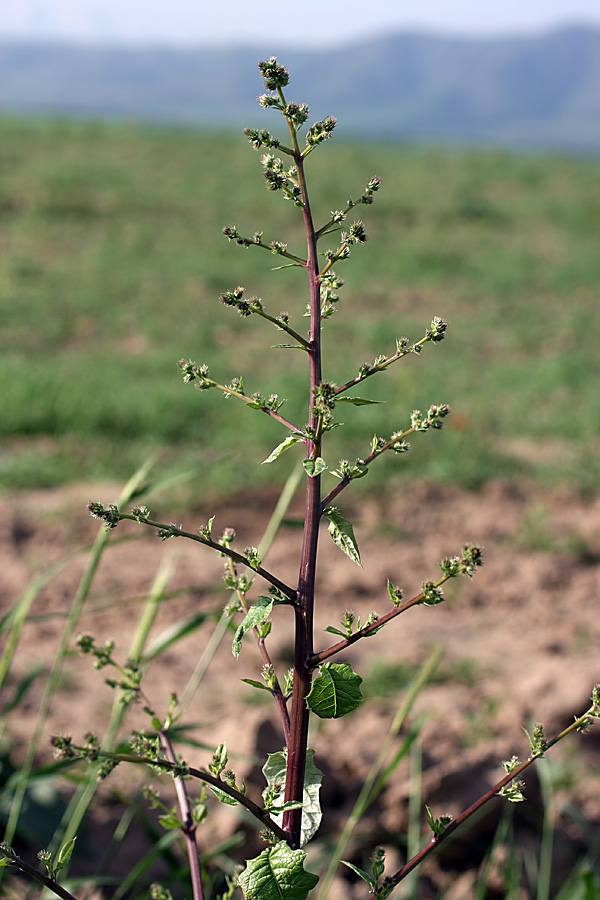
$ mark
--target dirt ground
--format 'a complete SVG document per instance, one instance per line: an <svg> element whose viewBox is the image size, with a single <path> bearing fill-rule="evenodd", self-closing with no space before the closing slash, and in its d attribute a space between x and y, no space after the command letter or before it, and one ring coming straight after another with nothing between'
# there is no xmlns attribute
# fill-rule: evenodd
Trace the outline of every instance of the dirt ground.
<svg viewBox="0 0 600 900"><path fill-rule="evenodd" d="M472 582L464 579L446 585L447 602L433 608L415 607L374 637L357 643L337 662L347 661L366 681L376 682L383 694L348 717L319 723L311 736L318 766L324 771L322 836L333 835L346 816L387 732L403 691L392 688L405 679L406 667L421 665L438 645L445 651L437 676L417 700L414 716L426 718L422 733L422 800L438 814L460 812L502 775L501 760L529 753L523 727L541 721L550 737L587 708L593 685L600 681L600 496L582 497L564 490L495 482L477 494L425 485L402 486L364 504L340 503L343 513L354 522L364 568L355 567L322 533L316 649L327 647L336 639L323 631L351 607L360 617L389 610L385 579L403 588L407 598L419 591L422 580L436 577L438 560L470 541L483 545L485 563ZM225 600L221 579L223 561L201 546L178 539L162 543L134 523L122 523L110 537L116 544L105 553L77 629L117 642L117 654L125 659L142 606L160 566L168 559L171 572L152 635L153 639L183 617L218 610ZM0 613L4 614L39 573L93 539L99 527L84 510L89 499L113 503L118 492L105 484L22 494L0 498L1 581ZM238 662L233 659L227 638L188 710L185 720L196 724L195 738L210 745L224 740L232 752L232 767L246 778L250 795L259 800L263 785L259 760L282 746L274 712L240 678L259 678L260 658L248 635ZM599 727L571 738L549 755L557 781L553 802L556 886L586 846L585 831L600 827ZM38 593L13 662L7 695L38 659L51 664L87 557L77 556ZM54 701L45 731L71 733L75 739L90 729L103 733L113 696L87 658L74 654L65 661L62 690ZM418 896L472 897L474 874L500 818L503 801L493 800L487 815L460 834L427 868ZM358 829L355 847L345 857L365 867L360 848L385 843L391 870L403 862L401 836L407 829L411 771L403 764ZM165 709L171 691L182 693L215 624L209 622L150 665L144 688L158 710ZM239 549L258 542L276 497L264 493L186 515L180 524L191 532L215 513L215 532L234 526ZM301 532L284 526L264 563L288 583L295 582ZM43 679L39 680L8 725L13 754L22 757L35 724ZM289 609L276 609L270 645L273 660L284 672L290 661L292 626ZM534 847L535 815L519 813L515 821L517 843ZM331 899L365 897L349 871L337 884ZM540 791L537 775L527 777L528 810L538 811ZM236 826L225 808L209 837L224 836ZM198 750L184 752L191 764L205 767L211 753ZM110 807L108 781L96 814L99 828ZM135 709L127 728L145 726L143 715ZM289 518L302 517L300 502L294 504ZM135 851L124 849L117 871ZM160 519L159 502L151 510Z"/></svg>

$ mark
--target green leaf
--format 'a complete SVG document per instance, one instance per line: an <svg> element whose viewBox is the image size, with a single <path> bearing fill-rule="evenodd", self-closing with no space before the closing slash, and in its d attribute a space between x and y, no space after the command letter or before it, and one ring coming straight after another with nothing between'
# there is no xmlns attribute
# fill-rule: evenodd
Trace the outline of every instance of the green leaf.
<svg viewBox="0 0 600 900"><path fill-rule="evenodd" d="M255 680L247 678L243 678L241 681L257 688L263 690L270 692L270 690L265 684Z"/></svg>
<svg viewBox="0 0 600 900"><path fill-rule="evenodd" d="M234 806L238 805L238 801L234 798L220 789L211 785L210 784L210 789L212 792L221 803Z"/></svg>
<svg viewBox="0 0 600 900"><path fill-rule="evenodd" d="M293 850L283 841L266 849L255 859L246 861L246 867L239 877L239 884L246 900L305 900L309 893L318 883L318 876L305 871L303 866L306 855L301 849Z"/></svg>
<svg viewBox="0 0 600 900"><path fill-rule="evenodd" d="M373 887L375 884L375 879L366 872L355 865L349 862L344 860L340 860L340 862L349 868L364 881Z"/></svg>
<svg viewBox="0 0 600 900"><path fill-rule="evenodd" d="M321 667L319 677L315 680L307 699L308 706L319 718L338 718L347 714L360 706L363 700L360 690L362 678L354 672L349 664L326 663Z"/></svg>
<svg viewBox="0 0 600 900"><path fill-rule="evenodd" d="M254 627L262 625L268 618L272 610L274 602L274 598L263 597L259 597L257 604L251 607L244 619L237 629L233 640L232 649L233 654L236 658L240 655L242 639L245 633Z"/></svg>
<svg viewBox="0 0 600 900"><path fill-rule="evenodd" d="M4 856L0 856L0 868L7 867L13 864L13 860L8 857Z"/></svg>
<svg viewBox="0 0 600 900"><path fill-rule="evenodd" d="M225 743L221 743L216 749L214 753L213 760L211 763L211 770L216 774L220 775L227 765L228 761L228 755L227 748Z"/></svg>
<svg viewBox="0 0 600 900"><path fill-rule="evenodd" d="M363 398L355 397L336 397L336 403L343 402L349 403L353 405L358 406L370 405L379 404L385 402L380 400L372 400Z"/></svg>
<svg viewBox="0 0 600 900"><path fill-rule="evenodd" d="M329 529L329 533L336 545L353 561L358 565L362 567L358 547L351 523L342 516L337 508L330 507L324 510L323 515L330 520Z"/></svg>
<svg viewBox="0 0 600 900"><path fill-rule="evenodd" d="M192 810L192 818L195 823L199 824L205 820L208 813L207 806L203 803L200 802L195 804Z"/></svg>
<svg viewBox="0 0 600 900"><path fill-rule="evenodd" d="M307 750L302 806L301 837L300 842L302 847L312 838L318 829L320 824L322 815L319 799L319 795L323 774L314 763L314 750ZM287 760L287 751L285 750L270 754L262 770L267 782L267 787L263 792L263 798L284 796L285 791ZM281 814L272 816L279 825Z"/></svg>
<svg viewBox="0 0 600 900"><path fill-rule="evenodd" d="M270 807L269 812L273 814L279 815L286 811L296 809L302 807L302 801L289 801L282 804Z"/></svg>
<svg viewBox="0 0 600 900"><path fill-rule="evenodd" d="M318 456L315 460L305 459L303 462L304 469L309 477L315 477L317 476L327 469L327 465L324 459Z"/></svg>
<svg viewBox="0 0 600 900"><path fill-rule="evenodd" d="M341 636L341 637L345 638L346 634L339 629L333 626L327 626L325 629L326 632Z"/></svg>
<svg viewBox="0 0 600 900"><path fill-rule="evenodd" d="M267 464L273 462L287 450L295 444L299 442L299 438L289 435L283 442L279 444L263 462L262 464Z"/></svg>
<svg viewBox="0 0 600 900"><path fill-rule="evenodd" d="M173 809L163 814L159 815L158 819L162 827L166 830L174 830L182 828L182 824L177 817L175 809Z"/></svg>
<svg viewBox="0 0 600 900"><path fill-rule="evenodd" d="M59 853L56 861L55 868L57 873L69 863L76 841L76 837L75 837L64 844Z"/></svg>
<svg viewBox="0 0 600 900"><path fill-rule="evenodd" d="M441 836L452 819L452 815L444 815L439 818L435 818L432 810L429 806L425 805L428 824L433 833L435 838Z"/></svg>

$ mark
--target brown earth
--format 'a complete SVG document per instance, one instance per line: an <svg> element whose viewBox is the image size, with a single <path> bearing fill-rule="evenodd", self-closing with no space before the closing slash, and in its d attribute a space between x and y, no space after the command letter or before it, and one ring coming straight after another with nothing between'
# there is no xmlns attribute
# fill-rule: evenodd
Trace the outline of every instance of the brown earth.
<svg viewBox="0 0 600 900"><path fill-rule="evenodd" d="M485 564L472 582L464 579L446 585L446 604L411 609L375 637L356 643L342 658L363 676L379 686L381 696L342 720L320 721L311 736L317 764L324 772L322 836L332 835L344 820L384 738L403 692L392 688L404 682L407 666L420 666L439 645L445 651L435 680L419 696L412 719L426 718L422 733L422 800L438 814L460 812L502 776L501 760L529 754L523 727L541 720L550 737L588 707L592 686L600 680L598 603L600 592L600 496L582 497L568 491L496 482L477 494L419 484L400 488L358 507L340 504L354 524L365 569L352 564L323 533L321 542L316 649L325 648L336 639L322 631L350 607L364 620L371 611L387 612L386 578L404 589L405 598L417 593L423 580L436 577L438 561L470 541L484 545ZM125 660L142 606L160 566L169 559L170 574L151 639L181 619L202 611L215 613L223 605L222 560L201 546L179 539L163 544L142 527L123 522L110 538L116 544L105 553L77 629L117 642L117 655ZM20 494L0 499L2 556L0 611L4 614L39 573L93 539L99 526L84 512L87 499L114 502L117 492L106 486ZM247 779L249 794L260 801L260 759L282 747L275 714L261 699L268 696L240 682L241 678L259 678L261 658L248 635L238 662L233 659L227 638L188 709L185 720L197 724L196 739L209 744L226 741L235 771ZM551 812L555 826L555 884L559 884L588 844L586 834L600 826L599 728L571 737L549 754L555 786ZM14 658L6 696L38 660L51 665L87 556L77 554L36 596ZM494 799L475 826L466 825L424 870L418 896L457 900L472 896L477 869L507 802ZM65 661L62 690L54 700L44 734L67 732L76 739L90 729L102 733L110 714L112 694L88 658L74 654ZM359 828L347 857L365 868L367 860L360 850L385 843L391 870L402 863L411 782L408 764L401 765ZM215 625L213 620L164 653L149 669L144 688L157 710L165 710L171 690L182 692ZM183 526L192 532L216 512L215 532L232 525L240 548L258 543L275 498L260 494L184 516ZM119 821L112 790L139 786L148 777L118 769L102 787L91 818L100 835ZM40 677L9 723L12 759L22 758L36 721L43 681ZM517 847L534 854L541 792L536 775L527 776L528 803L516 807L515 830ZM293 584L299 555L299 529L283 527L264 564L283 579ZM282 607L274 612L270 651L281 671L289 665L292 636L290 611ZM207 838L201 835L204 851L236 828L230 808L221 807ZM349 871L337 883L330 900L366 896ZM142 845L125 841L112 871L123 875ZM487 897L500 897L502 848L498 848ZM190 764L206 766L210 751L182 749ZM135 708L127 726L144 728L147 720ZM45 741L40 760L52 754ZM302 516L295 503L290 518Z"/></svg>

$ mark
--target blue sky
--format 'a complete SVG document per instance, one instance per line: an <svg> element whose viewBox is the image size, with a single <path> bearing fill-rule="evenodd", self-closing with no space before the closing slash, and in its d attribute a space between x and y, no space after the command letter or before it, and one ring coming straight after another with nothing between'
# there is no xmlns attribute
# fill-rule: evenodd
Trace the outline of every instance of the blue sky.
<svg viewBox="0 0 600 900"><path fill-rule="evenodd" d="M488 35L530 33L573 22L600 25L600 0L445 0L303 0L299 3L286 0L143 0L7 0L0 18L0 38L69 39L81 41L168 44L238 43L277 40L279 44L300 44L317 47L343 43L391 31L413 29L470 35Z"/></svg>

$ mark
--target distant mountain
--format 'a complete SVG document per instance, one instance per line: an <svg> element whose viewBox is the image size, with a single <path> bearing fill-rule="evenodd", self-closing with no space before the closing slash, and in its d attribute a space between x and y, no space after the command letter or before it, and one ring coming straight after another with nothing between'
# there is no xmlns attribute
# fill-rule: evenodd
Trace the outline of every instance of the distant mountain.
<svg viewBox="0 0 600 900"><path fill-rule="evenodd" d="M313 101L313 118L335 114L343 133L413 141L476 143L600 152L600 29L575 25L536 36L475 39L436 36L419 33L399 33L334 49L307 52L277 47L200 47L196 49L101 47L76 45L0 43L0 113L136 120L216 127L262 124L264 114L255 102L263 87L255 64L273 53L293 72L289 98Z"/></svg>

